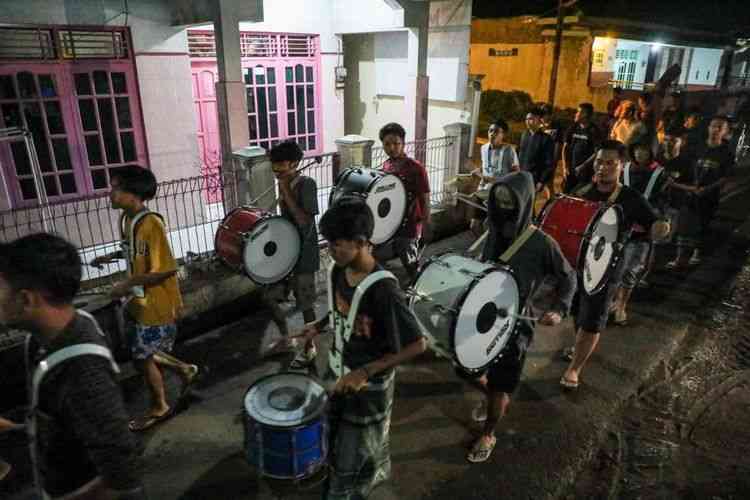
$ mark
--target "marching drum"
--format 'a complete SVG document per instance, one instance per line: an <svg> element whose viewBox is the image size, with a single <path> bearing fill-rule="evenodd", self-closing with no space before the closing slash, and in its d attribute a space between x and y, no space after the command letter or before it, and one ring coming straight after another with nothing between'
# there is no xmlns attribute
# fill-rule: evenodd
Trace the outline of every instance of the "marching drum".
<svg viewBox="0 0 750 500"><path fill-rule="evenodd" d="M295 373L279 373L262 378L250 387L244 398L245 417L244 422L246 460L263 475L279 479L299 479L312 475L326 462L328 433L326 411L328 398L323 386L307 375Z"/></svg>
<svg viewBox="0 0 750 500"><path fill-rule="evenodd" d="M215 249L218 256L229 266L239 272L243 272L257 284L272 284L283 280L294 268L299 258L301 250L301 239L298 229L288 220L263 209L254 207L238 207L231 211L218 227L215 237Z"/></svg>
<svg viewBox="0 0 750 500"><path fill-rule="evenodd" d="M391 239L406 220L406 212L409 201L404 185L399 177L378 170L359 167L352 167L342 172L338 178L336 184L331 193L329 202L332 206L339 199L346 196L357 196L363 198L371 210L374 217L374 228L371 242L376 245L384 243Z"/></svg>
<svg viewBox="0 0 750 500"><path fill-rule="evenodd" d="M454 359L461 367L470 372L479 372L499 358L508 341L516 334L517 316L521 313L518 284L509 268L482 263L456 254L447 253L429 259L421 269L413 289L408 292L411 296L410 305L423 331L436 351Z"/></svg>
<svg viewBox="0 0 750 500"><path fill-rule="evenodd" d="M621 210L619 206L589 201L564 195L560 195L548 203L541 216L540 228L556 241L570 264L582 274L583 288L587 294L595 294L603 288L613 273L620 256L625 234Z"/></svg>

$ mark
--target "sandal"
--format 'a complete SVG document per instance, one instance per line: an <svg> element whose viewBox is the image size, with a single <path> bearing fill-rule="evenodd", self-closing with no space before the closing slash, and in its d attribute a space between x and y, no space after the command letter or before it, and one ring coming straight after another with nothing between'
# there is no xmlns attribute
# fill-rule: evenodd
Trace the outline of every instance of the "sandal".
<svg viewBox="0 0 750 500"><path fill-rule="evenodd" d="M477 440L472 449L466 456L467 461L474 463L479 463L487 461L495 447L497 440L495 436L493 436L491 441L489 444L485 444L481 438Z"/></svg>
<svg viewBox="0 0 750 500"><path fill-rule="evenodd" d="M579 381L575 381L568 379L563 376L560 380L559 384L563 389L572 391L577 389L579 385Z"/></svg>
<svg viewBox="0 0 750 500"><path fill-rule="evenodd" d="M166 420L173 416L173 411L171 407L162 415L158 416L150 414L141 416L131 420L128 425L130 432L142 432L156 425L157 424Z"/></svg>

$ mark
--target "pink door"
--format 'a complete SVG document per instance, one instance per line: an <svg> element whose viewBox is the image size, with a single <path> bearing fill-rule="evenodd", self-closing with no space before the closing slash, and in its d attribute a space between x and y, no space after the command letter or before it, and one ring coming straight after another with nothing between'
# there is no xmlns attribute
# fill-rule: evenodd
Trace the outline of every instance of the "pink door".
<svg viewBox="0 0 750 500"><path fill-rule="evenodd" d="M196 123L201 163L201 174L208 177L206 198L210 202L216 202L222 199L221 183L218 177L221 165L221 154L218 125L218 118L215 85L217 78L216 64L211 63L193 62L192 69L193 92L197 124Z"/></svg>

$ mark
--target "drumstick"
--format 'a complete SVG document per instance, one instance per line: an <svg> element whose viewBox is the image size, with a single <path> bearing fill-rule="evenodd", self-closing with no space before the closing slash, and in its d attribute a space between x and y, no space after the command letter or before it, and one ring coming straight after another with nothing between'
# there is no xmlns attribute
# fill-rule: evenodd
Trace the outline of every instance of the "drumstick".
<svg viewBox="0 0 750 500"><path fill-rule="evenodd" d="M486 207L482 205L476 203L469 197L460 193L456 193L455 195L458 200L463 202L471 206L482 210L486 212L488 211Z"/></svg>
<svg viewBox="0 0 750 500"><path fill-rule="evenodd" d="M507 308L498 308L497 312L497 316L503 319L507 318L509 316L513 316L518 319L532 321L539 321L539 318L509 312Z"/></svg>
<svg viewBox="0 0 750 500"><path fill-rule="evenodd" d="M489 230L483 233L469 248L466 252L467 255L470 255L476 252L478 248L482 245L488 236L489 232Z"/></svg>
<svg viewBox="0 0 750 500"><path fill-rule="evenodd" d="M276 188L275 182L273 184L254 199L249 202L249 206L256 206L259 200L263 198ZM299 168L295 170L295 173L298 173L306 169L315 164L319 164L321 162L321 158L318 156L306 164Z"/></svg>

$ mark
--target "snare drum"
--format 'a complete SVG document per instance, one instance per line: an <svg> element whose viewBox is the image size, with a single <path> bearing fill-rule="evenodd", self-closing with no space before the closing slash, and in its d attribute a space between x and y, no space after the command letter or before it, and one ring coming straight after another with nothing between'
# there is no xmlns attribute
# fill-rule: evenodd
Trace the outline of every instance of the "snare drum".
<svg viewBox="0 0 750 500"><path fill-rule="evenodd" d="M297 264L301 251L301 238L297 227L287 219L260 208L252 207L238 207L231 211L218 227L215 238L215 249L218 256L230 267L239 272L243 272L256 283L264 285L276 283L287 277Z"/></svg>
<svg viewBox="0 0 750 500"><path fill-rule="evenodd" d="M456 363L469 372L478 372L499 359L505 346L516 334L517 316L520 312L520 297L517 283L510 268L482 263L456 254L446 253L428 260L420 270L413 289L408 292L411 296L410 307L414 313L420 326L435 351L453 358Z"/></svg>
<svg viewBox="0 0 750 500"><path fill-rule="evenodd" d="M406 221L406 213L409 202L405 187L399 177L378 170L359 167L352 167L342 172L338 178L330 196L329 204L334 205L341 197L356 196L363 198L371 210L374 218L374 227L371 242L376 245L384 243L391 239Z"/></svg>
<svg viewBox="0 0 750 500"><path fill-rule="evenodd" d="M245 417L244 421L246 458L262 475L279 479L300 479L316 473L327 460L328 440L328 429L326 415L328 398L323 386L307 375L296 373L279 373L262 378L250 387L244 398Z"/></svg>
<svg viewBox="0 0 750 500"><path fill-rule="evenodd" d="M597 293L605 286L614 271L620 256L625 237L621 208L616 205L608 205L563 195L560 195L547 204L540 218L540 228L556 241L570 264L581 273L584 291L590 295Z"/></svg>

